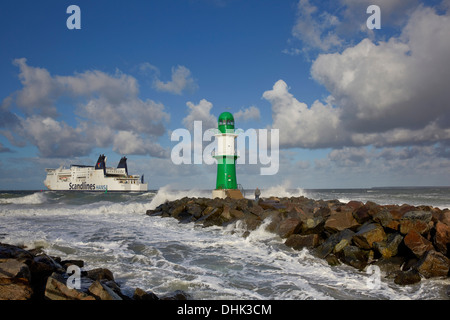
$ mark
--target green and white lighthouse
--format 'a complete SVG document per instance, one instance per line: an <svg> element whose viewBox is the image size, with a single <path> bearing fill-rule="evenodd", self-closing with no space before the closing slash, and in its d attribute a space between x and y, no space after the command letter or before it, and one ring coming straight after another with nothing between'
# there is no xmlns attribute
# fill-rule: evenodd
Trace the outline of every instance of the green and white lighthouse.
<svg viewBox="0 0 450 320"><path fill-rule="evenodd" d="M233 115L229 112L222 112L218 119L218 133L215 135L217 143L217 148L214 154L214 158L217 159L218 166L217 167L217 173L216 188L213 192L213 197L225 198L228 196L232 198L243 198L241 191L238 188L236 177L236 169L235 164L238 157L235 146L235 139L239 135L235 133L235 124Z"/></svg>

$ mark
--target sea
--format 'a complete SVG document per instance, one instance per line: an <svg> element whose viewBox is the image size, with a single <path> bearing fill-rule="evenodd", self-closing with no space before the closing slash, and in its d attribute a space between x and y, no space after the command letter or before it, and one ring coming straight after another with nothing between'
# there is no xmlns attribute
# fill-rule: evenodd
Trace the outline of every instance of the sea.
<svg viewBox="0 0 450 320"><path fill-rule="evenodd" d="M211 197L211 190L174 190L168 186L155 190L141 193L34 191L0 191L0 242L25 246L29 248L41 247L49 256L57 256L63 259L84 259L86 270L102 267L111 270L123 293L131 296L136 288L154 292L159 297L181 289L196 300L351 300L356 299L373 300L450 300L450 281L446 279L423 279L417 284L406 286L396 285L393 280L381 274L378 282L374 282L374 271L359 271L347 265L330 266L323 260L315 257L308 250L296 251L284 245L284 240L265 230L266 223L244 238L244 228L239 222L223 227L202 227L194 223L180 224L176 219L145 215L148 209L153 209L163 202L185 197ZM342 189L289 189L279 186L262 190L261 197L276 196L280 197L303 196L313 199L372 202L380 204L395 204L428 205L441 208L450 208L450 187ZM253 199L253 190L246 190L246 198Z"/></svg>

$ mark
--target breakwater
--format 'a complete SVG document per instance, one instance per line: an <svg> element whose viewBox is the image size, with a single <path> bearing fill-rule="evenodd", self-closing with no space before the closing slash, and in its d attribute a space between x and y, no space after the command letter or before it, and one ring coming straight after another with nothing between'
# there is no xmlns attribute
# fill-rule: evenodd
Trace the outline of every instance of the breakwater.
<svg viewBox="0 0 450 320"><path fill-rule="evenodd" d="M361 270L372 264L381 268L388 277L393 277L396 284L405 285L417 283L423 278L449 277L450 210L427 206L395 205L379 205L373 202L350 201L346 203L335 200L314 200L302 196L285 198L271 197L263 200L255 201L248 199L234 199L184 198L163 203L153 210L149 210L145 213L152 216L171 217L177 219L182 223L195 223L207 227L215 225L222 226L238 222L245 228L244 237L266 222L266 230L275 233L285 240L285 245L296 250L308 249L315 255L327 261L331 266L343 263Z"/></svg>

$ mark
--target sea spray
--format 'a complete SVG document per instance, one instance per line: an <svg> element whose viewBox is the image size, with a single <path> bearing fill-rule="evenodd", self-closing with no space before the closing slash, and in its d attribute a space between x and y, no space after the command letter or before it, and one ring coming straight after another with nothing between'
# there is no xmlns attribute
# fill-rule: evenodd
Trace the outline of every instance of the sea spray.
<svg viewBox="0 0 450 320"><path fill-rule="evenodd" d="M306 192L301 188L292 188L291 185L292 184L289 180L285 180L282 184L267 188L268 189L263 189L261 192L261 197L272 197L270 196L279 197L295 197L306 196Z"/></svg>
<svg viewBox="0 0 450 320"><path fill-rule="evenodd" d="M189 190L175 190L169 185L160 188L150 202L149 209L153 210L159 205L167 201L171 201L183 198L184 197L211 197L211 191L207 191L195 189Z"/></svg>

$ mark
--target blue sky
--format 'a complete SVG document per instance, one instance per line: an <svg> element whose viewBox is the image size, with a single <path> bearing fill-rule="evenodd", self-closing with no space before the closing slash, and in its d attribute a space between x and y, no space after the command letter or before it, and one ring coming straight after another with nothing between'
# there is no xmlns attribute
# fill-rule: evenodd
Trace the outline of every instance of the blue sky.
<svg viewBox="0 0 450 320"><path fill-rule="evenodd" d="M276 185L295 188L349 188L381 186L450 185L450 94L448 89L450 45L450 1L388 0L366 1L262 0L79 1L6 1L0 3L0 189L44 189L45 168L74 164L93 164L101 152L108 156L108 165L115 166L122 155L128 156L130 172L145 175L151 190L167 185L181 189L214 187L216 166L204 164L174 164L169 154L178 142L171 141L171 133L178 128L192 129L193 120L203 121L203 129L213 127L220 112L229 111L235 115L237 127L243 129L279 129L279 169L275 175L260 175L262 163L238 165L238 182L246 188L266 188ZM66 20L71 16L65 11L73 3L81 8L81 30L68 30ZM381 12L381 29L369 29L365 23L370 16L366 11L370 4L378 5Z"/></svg>

